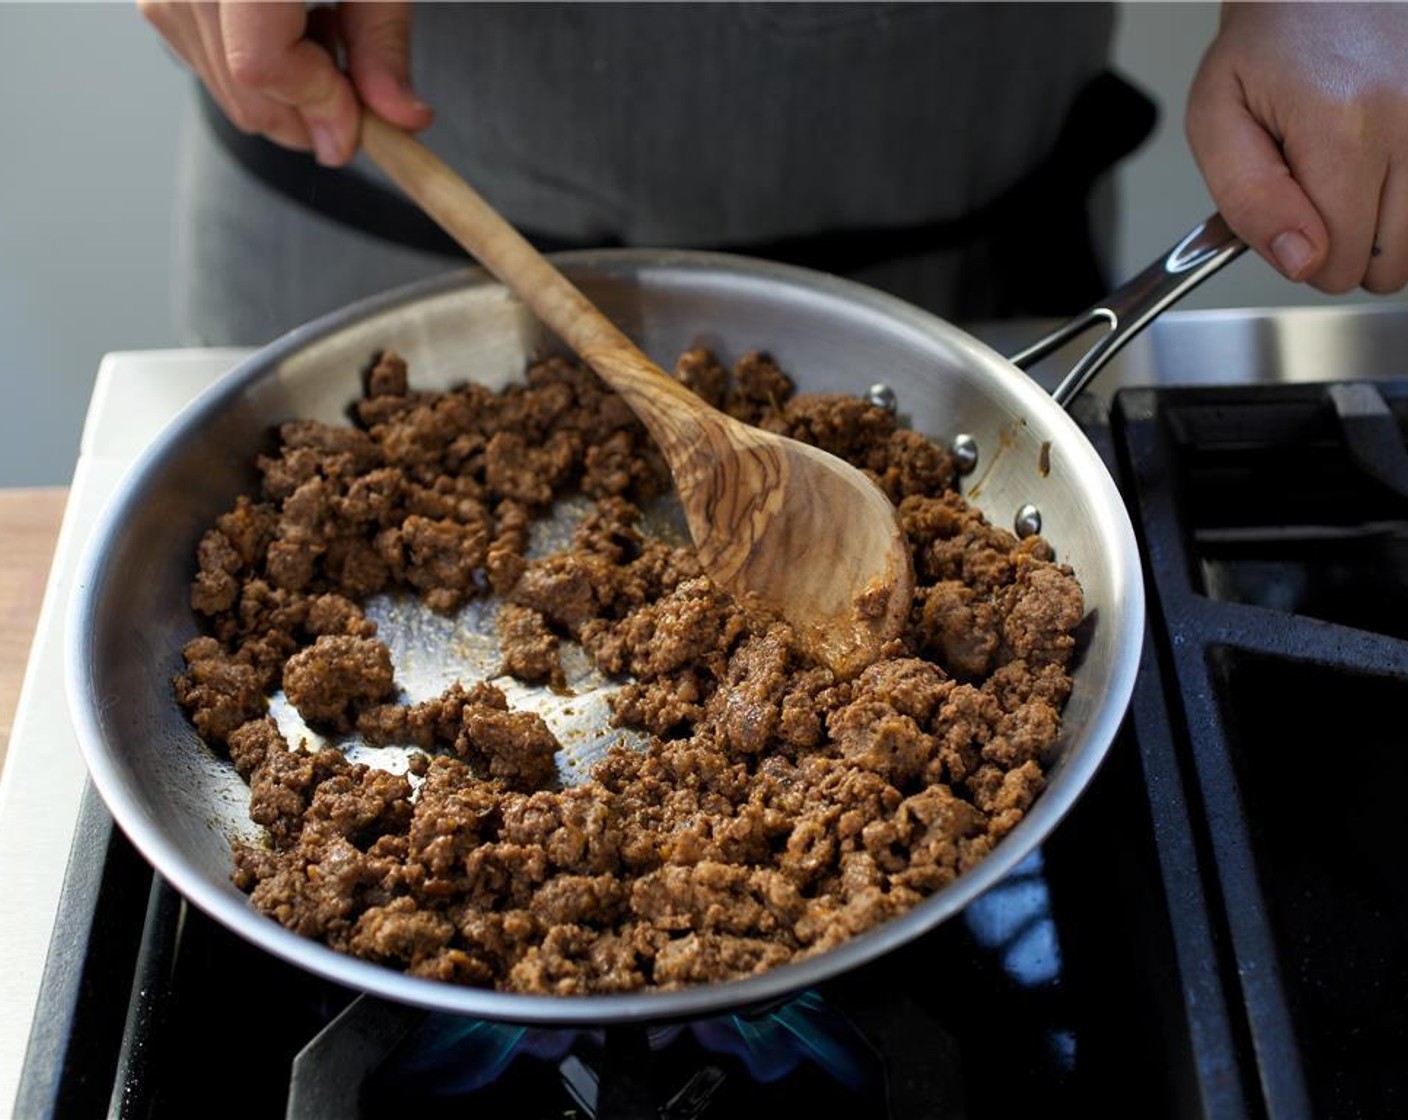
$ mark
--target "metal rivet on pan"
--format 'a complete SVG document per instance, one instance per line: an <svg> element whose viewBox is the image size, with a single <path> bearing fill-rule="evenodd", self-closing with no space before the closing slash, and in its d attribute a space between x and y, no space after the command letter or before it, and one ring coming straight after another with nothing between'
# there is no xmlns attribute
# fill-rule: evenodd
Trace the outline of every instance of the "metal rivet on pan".
<svg viewBox="0 0 1408 1120"><path fill-rule="evenodd" d="M1019 538L1024 539L1040 533L1042 521L1041 513L1035 505L1028 503L1020 507L1014 519L1014 530Z"/></svg>
<svg viewBox="0 0 1408 1120"><path fill-rule="evenodd" d="M896 412L897 402L894 390L885 383L878 382L871 385L864 394L864 400L869 404L891 413Z"/></svg>
<svg viewBox="0 0 1408 1120"><path fill-rule="evenodd" d="M956 469L962 474L966 474L972 471L978 462L979 454L977 441L971 435L964 433L955 436L950 450L955 462Z"/></svg>

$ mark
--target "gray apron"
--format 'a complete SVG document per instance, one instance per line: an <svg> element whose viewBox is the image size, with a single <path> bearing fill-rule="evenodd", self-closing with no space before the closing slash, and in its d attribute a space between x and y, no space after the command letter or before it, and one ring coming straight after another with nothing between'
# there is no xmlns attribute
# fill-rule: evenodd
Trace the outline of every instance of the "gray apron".
<svg viewBox="0 0 1408 1120"><path fill-rule="evenodd" d="M431 5L418 7L412 33L414 86L438 113L424 139L512 220L549 247L610 244L723 248L788 259L778 246L810 246L815 264L895 292L941 314L970 318L1020 311L1003 293L1012 269L994 255L994 239L1027 240L1010 218L1030 213L1031 205L1001 206L1054 150L1078 95L1105 67L1114 16L1109 5L831 4ZM456 266L456 258L375 229L371 204L357 204L351 221L320 204L338 193L310 159L267 146L271 160L291 160L306 184L279 182L194 105L184 126L177 216L177 329L192 344L257 344L364 295ZM375 191L378 175L359 161L348 175ZM967 236L965 222L990 210L983 236ZM825 245L849 246L828 263ZM1075 205L1084 207L1090 183L1084 182ZM865 246L892 247L865 259Z"/></svg>

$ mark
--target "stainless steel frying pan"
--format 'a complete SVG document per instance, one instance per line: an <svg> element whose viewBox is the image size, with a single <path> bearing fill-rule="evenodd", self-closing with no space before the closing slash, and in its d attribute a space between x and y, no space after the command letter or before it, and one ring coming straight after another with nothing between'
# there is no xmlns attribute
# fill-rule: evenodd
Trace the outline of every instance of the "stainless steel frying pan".
<svg viewBox="0 0 1408 1120"><path fill-rule="evenodd" d="M751 347L770 351L804 391L859 393L876 382L888 386L906 423L942 441L970 436L978 455L969 494L995 524L1010 526L1024 506L1040 510L1043 533L1084 586L1088 616L1050 783L1025 818L981 864L907 913L833 950L746 980L672 991L567 998L485 991L414 978L301 938L258 913L230 882L232 839L256 833L247 816L248 789L229 765L199 740L174 701L170 680L197 625L187 603L197 540L217 515L258 484L251 461L277 423L298 416L340 422L358 389L357 374L374 351L392 347L409 360L415 386L439 389L471 378L496 388L520 378L528 360L557 346L505 290L478 271L459 272L373 298L298 329L257 353L198 399L162 433L124 481L92 535L77 575L67 630L67 683L79 740L96 786L133 844L187 899L239 934L277 955L347 986L438 1010L519 1022L596 1024L703 1016L774 999L875 958L937 925L1002 878L1051 831L1091 780L1119 726L1133 686L1143 632L1143 595L1134 535L1119 494L1096 454L1062 407L1019 370L1095 323L1113 328L1081 361L1057 394L1063 403L1147 320L1239 252L1242 245L1214 218L1122 291L1010 362L952 325L886 295L825 275L743 258L668 250L589 252L560 256L560 267L653 358L666 365L689 346L707 345L728 361ZM398 679L416 698L438 692L451 674L483 675L494 660L487 620L467 613L452 626L388 600L374 608L397 661ZM600 707L543 712L565 741L567 780L580 774L611 737ZM576 684L587 700L603 698L606 685L580 666ZM520 706L551 703L525 689L513 697ZM396 765L395 753L365 752L362 759Z"/></svg>

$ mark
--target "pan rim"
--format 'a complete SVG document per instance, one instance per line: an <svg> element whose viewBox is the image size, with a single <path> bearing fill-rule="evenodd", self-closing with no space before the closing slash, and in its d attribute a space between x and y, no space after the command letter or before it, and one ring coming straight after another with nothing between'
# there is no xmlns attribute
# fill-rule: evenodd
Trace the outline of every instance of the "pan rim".
<svg viewBox="0 0 1408 1120"><path fill-rule="evenodd" d="M773 1001L878 958L948 920L1005 877L1045 839L1081 796L1109 751L1132 695L1144 630L1143 583L1132 524L1112 478L1078 426L1038 385L997 353L948 322L899 299L848 280L792 266L726 254L685 250L616 249L567 252L554 258L568 275L610 273L640 276L654 270L731 270L763 282L776 281L874 309L895 325L944 342L971 361L1007 377L1005 389L1033 414L1065 431L1100 492L1092 497L1101 539L1116 541L1119 560L1113 571L1122 607L1113 648L1128 655L1117 658L1103 701L1082 730L1086 748L1063 768L1060 781L1044 790L1022 821L973 868L902 914L819 954L744 979L665 990L649 989L622 994L570 996L525 994L462 986L417 977L342 953L296 934L257 911L228 882L218 885L192 862L133 793L104 738L91 663L94 596L103 585L111 542L172 445L254 382L303 349L361 319L468 286L496 283L480 268L460 269L381 292L298 327L251 354L173 418L134 462L102 510L84 546L71 588L65 627L65 682L79 747L94 784L118 824L145 859L189 901L219 923L279 958L331 981L387 999L436 1010L519 1023L570 1025L658 1022L705 1016Z"/></svg>

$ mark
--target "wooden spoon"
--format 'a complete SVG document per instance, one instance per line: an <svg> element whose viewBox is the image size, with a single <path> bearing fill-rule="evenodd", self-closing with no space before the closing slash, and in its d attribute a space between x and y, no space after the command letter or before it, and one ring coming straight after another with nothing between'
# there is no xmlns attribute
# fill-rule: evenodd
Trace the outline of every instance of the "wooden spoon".
<svg viewBox="0 0 1408 1120"><path fill-rule="evenodd" d="M843 678L855 675L878 657L883 645L898 635L909 612L913 589L913 564L893 506L871 479L845 462L808 445L749 426L714 409L658 367L447 165L413 137L368 112L363 112L361 147L411 199L514 293L626 400L647 428L668 462L704 572L742 603L774 612L791 624L804 647Z"/></svg>

